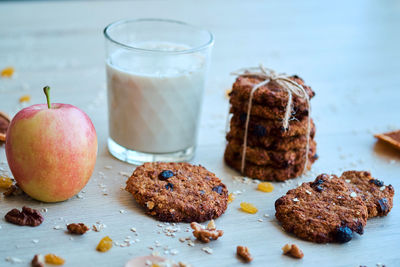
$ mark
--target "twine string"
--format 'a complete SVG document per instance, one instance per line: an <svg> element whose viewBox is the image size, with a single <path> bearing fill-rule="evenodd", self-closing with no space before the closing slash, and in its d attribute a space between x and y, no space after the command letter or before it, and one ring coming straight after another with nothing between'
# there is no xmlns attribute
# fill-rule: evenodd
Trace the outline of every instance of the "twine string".
<svg viewBox="0 0 400 267"><path fill-rule="evenodd" d="M284 89L285 89L288 95L288 99L283 120L283 128L287 131L289 127L289 122L293 107L293 94L305 100L309 111L308 116L306 144L305 162L303 170L303 174L307 170L310 142L311 122L310 117L311 109L308 95L303 86L292 80L285 74L277 74L274 70L266 68L261 63L258 67L244 68L232 73L234 75L244 77L257 77L263 79L263 81L253 86L249 96L246 120L242 154L241 163L241 173L244 174L246 152L247 148L247 143L249 123L254 93L261 87L272 81L276 82Z"/></svg>

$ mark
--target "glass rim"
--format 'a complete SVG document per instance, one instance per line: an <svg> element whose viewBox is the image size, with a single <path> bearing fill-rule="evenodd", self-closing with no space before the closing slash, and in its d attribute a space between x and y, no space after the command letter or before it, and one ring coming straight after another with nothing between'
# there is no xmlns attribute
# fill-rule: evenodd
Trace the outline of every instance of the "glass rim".
<svg viewBox="0 0 400 267"><path fill-rule="evenodd" d="M181 21L168 19L146 18L141 18L139 19L122 19L111 23L106 26L103 31L105 38L113 43L118 45L124 48L137 51L154 53L169 54L185 54L197 52L206 49L210 47L214 44L214 38L213 34L209 31L203 28L192 25ZM141 48L130 45L125 44L114 39L110 36L108 31L112 28L119 25L127 23L132 23L135 22L160 22L176 24L184 26L189 27L196 30L206 32L209 38L207 42L192 48L175 51L170 51L160 50Z"/></svg>

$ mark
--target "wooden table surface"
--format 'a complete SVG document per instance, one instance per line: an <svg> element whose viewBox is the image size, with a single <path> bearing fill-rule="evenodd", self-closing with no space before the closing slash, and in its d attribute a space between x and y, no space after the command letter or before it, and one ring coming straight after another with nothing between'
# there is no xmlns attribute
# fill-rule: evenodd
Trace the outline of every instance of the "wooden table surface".
<svg viewBox="0 0 400 267"><path fill-rule="evenodd" d="M24 197L0 198L0 266L13 265L5 259L10 257L22 260L21 266L27 266L35 253L54 253L67 259L65 266L123 266L130 258L151 253L151 248L163 255L190 263L194 266L239 266L243 264L235 256L236 245L247 245L254 257L251 266L374 266L379 262L391 266L400 266L400 223L399 194L395 195L393 211L386 217L369 220L363 236L356 236L350 243L321 245L303 241L282 231L274 216L274 201L289 189L304 181L309 181L322 172L339 174L346 169L370 170L373 175L400 190L400 153L376 141L372 134L399 128L400 72L400 1L334 1L324 5L321 1L172 1L6 2L0 3L0 69L7 66L15 66L16 74L12 79L0 78L0 109L13 115L25 105L19 104L18 98L28 93L32 98L29 104L45 103L42 86L51 85L54 102L70 103L83 109L93 120L99 139L99 153L95 171L90 181L79 196L64 202L52 204L41 203ZM215 223L226 232L219 240L206 245L195 242L194 248L180 242L178 238L191 236L191 232L186 232L188 224L176 224L176 237L166 236L162 231L169 227L145 215L129 194L123 190L126 179L123 172L132 173L134 166L115 160L107 151L107 115L105 81L103 27L118 19L140 17L167 18L181 20L207 28L215 34L215 43L209 80L203 105L197 154L192 162L202 164L222 178L231 192L239 190L243 191ZM238 174L223 163L224 133L227 105L225 93L235 79L229 73L239 68L256 65L261 62L279 71L299 74L317 93L312 102L312 115L317 126L318 160L308 174L289 183L274 183L275 189L272 193L263 193L256 190L256 185L237 182L232 178ZM4 222L4 215L9 210L23 205L46 210L44 223L36 228L20 227ZM100 222L108 226L100 232L92 231L81 237L72 237L65 233L65 223L83 222L91 225ZM94 250L98 242L105 235L122 244L126 238L137 242L127 247L114 246L109 252L102 254ZM294 242L303 249L305 256L301 261L281 255L281 247L288 242ZM258 214L252 215L241 212L238 207L241 201L253 202L259 209ZM9 174L3 144L0 148L0 174ZM207 254L200 249L207 246L213 248L213 254ZM137 229L137 236L131 230L132 226Z"/></svg>

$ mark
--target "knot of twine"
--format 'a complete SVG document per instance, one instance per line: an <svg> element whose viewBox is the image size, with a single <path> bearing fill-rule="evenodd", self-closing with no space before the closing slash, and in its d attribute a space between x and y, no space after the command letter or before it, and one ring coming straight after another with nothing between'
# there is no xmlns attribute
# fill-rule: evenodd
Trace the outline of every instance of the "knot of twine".
<svg viewBox="0 0 400 267"><path fill-rule="evenodd" d="M299 84L292 80L285 74L277 74L274 70L266 68L261 63L258 67L244 68L230 74L243 77L255 77L263 79L263 81L253 86L250 93L245 126L245 130L241 163L241 173L244 173L247 144L248 130L253 98L254 92L271 81L274 81L280 85L288 94L288 99L283 120L283 127L287 132L292 111L293 94L306 101L309 112L308 117L306 144L305 162L303 170L303 174L307 170L310 141L311 122L310 117L310 112L311 110L309 97L305 89Z"/></svg>

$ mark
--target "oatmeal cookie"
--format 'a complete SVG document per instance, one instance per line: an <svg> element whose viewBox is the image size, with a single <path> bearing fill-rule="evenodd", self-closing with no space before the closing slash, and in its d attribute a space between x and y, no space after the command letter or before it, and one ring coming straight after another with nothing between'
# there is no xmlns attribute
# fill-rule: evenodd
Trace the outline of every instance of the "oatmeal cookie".
<svg viewBox="0 0 400 267"><path fill-rule="evenodd" d="M308 128L308 117L304 117L300 120L295 120L289 121L288 129L286 130L283 128L282 121L278 120L268 120L260 118L261 117L251 116L249 121L248 134L254 135L258 138L269 136L284 137L306 135ZM240 114L234 114L231 119L230 124L230 128L240 128L245 129L246 117L246 113ZM316 129L312 119L311 118L310 132L312 132L312 129Z"/></svg>
<svg viewBox="0 0 400 267"><path fill-rule="evenodd" d="M147 213L162 221L175 222L203 222L221 216L227 208L228 194L227 188L216 175L201 166L197 166L186 163L168 163L159 162L155 163L146 163L136 168L132 175L127 181L126 190L132 194L139 205L143 207Z"/></svg>
<svg viewBox="0 0 400 267"><path fill-rule="evenodd" d="M301 175L304 169L304 164L293 165L286 168L278 168L270 165L260 166L254 164L249 162L246 162L244 171L243 175L248 176L246 177L254 178L265 181L283 181L297 177ZM239 154L228 148L225 151L224 158L227 165L240 172L241 168L241 158ZM310 169L312 164L316 158L315 156L309 155L309 159L307 169L308 170Z"/></svg>
<svg viewBox="0 0 400 267"><path fill-rule="evenodd" d="M342 243L350 241L354 232L362 235L368 216L368 210L361 197L353 194L346 182L342 179L335 176L325 174L321 174L316 178L314 182L304 183L295 189L289 190L286 195L276 200L275 205L276 212L275 216L282 226L287 232L293 233L300 238L310 241L319 243L336 242Z"/></svg>
<svg viewBox="0 0 400 267"><path fill-rule="evenodd" d="M256 116L267 119L283 119L285 115L285 108L280 107L268 106L256 103L253 103L251 109L251 116ZM243 113L247 113L248 109L248 101L241 101L236 98L231 98L230 101L231 106L230 109L230 113L236 113L238 114ZM300 119L304 117L309 115L308 107L304 105L299 107L292 107L291 117L293 118Z"/></svg>
<svg viewBox="0 0 400 267"><path fill-rule="evenodd" d="M259 137L249 132L247 138L247 145L254 147L262 147L269 150L287 150L304 149L306 146L307 139L306 135L291 136L282 138L282 137L271 136L267 135L262 137ZM228 142L235 139L243 143L244 131L243 127L238 127L234 126L236 127L231 127L230 131L226 134L226 139ZM312 127L310 133L310 137L312 140L315 136L315 127Z"/></svg>
<svg viewBox="0 0 400 267"><path fill-rule="evenodd" d="M305 158L306 148L295 150L280 151L278 150L267 150L263 148L257 147L247 146L246 151L246 161L252 163L256 165L269 165L274 166L278 168L284 168L295 165L299 165L304 164ZM242 157L243 145L239 139L233 139L227 143L227 149L231 149L234 153L238 154L240 158ZM309 155L313 157L316 153L316 143L314 140L310 140Z"/></svg>
<svg viewBox="0 0 400 267"><path fill-rule="evenodd" d="M371 176L370 172L364 171L347 171L342 174L341 178L348 182L350 187L355 193L361 197L368 209L368 217L370 218L378 216L386 216L390 211L393 206L394 188L390 185L385 186L383 181L376 179Z"/></svg>
<svg viewBox="0 0 400 267"><path fill-rule="evenodd" d="M280 85L275 81L270 81L270 82L256 90L253 95L253 104L260 104L264 106L271 106L279 108L283 110L286 108L288 97L287 91ZM238 77L232 87L232 90L229 95L230 99L234 99L234 101L248 101L253 86L263 81L263 79L256 77ZM308 86L304 82L301 78L296 75L290 77L290 79L294 81L303 86L308 95L310 99L315 96L315 92ZM295 95L293 95L293 107L302 108L306 109L307 107L306 101L302 99Z"/></svg>

